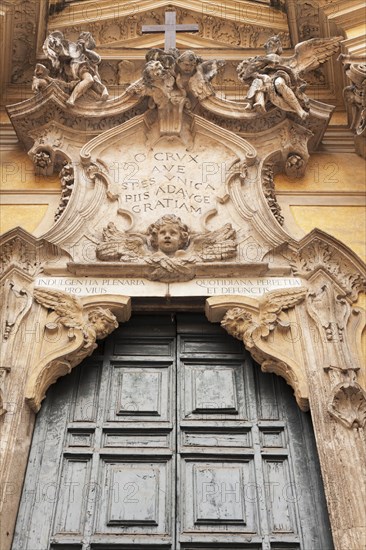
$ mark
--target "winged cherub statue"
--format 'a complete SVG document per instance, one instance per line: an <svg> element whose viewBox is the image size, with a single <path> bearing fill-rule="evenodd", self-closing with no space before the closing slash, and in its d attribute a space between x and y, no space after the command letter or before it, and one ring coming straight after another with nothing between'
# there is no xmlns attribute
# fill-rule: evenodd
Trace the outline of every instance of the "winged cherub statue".
<svg viewBox="0 0 366 550"><path fill-rule="evenodd" d="M296 113L301 119L305 119L309 114L309 100L305 93L306 83L302 78L304 74L317 68L338 51L342 38L341 36L322 39L315 38L299 43L295 48L294 55L287 57L282 56L283 51L280 36L272 36L264 45L266 55L247 58L238 65L237 69L239 80L250 85L246 98L249 102L247 109L262 113L266 113L266 102L269 101L274 105L286 111Z"/></svg>
<svg viewBox="0 0 366 550"><path fill-rule="evenodd" d="M118 323L116 318L110 310L99 307L95 307L87 313L84 312L83 304L80 299L75 296L60 291L40 288L34 288L34 299L41 305L46 308L51 309L58 315L59 322L65 327L69 329L69 337L73 338L73 331L77 329L81 330L84 338L83 350L89 354L97 347L95 343L96 339L100 339L104 338L112 332L114 328L118 328Z"/></svg>
<svg viewBox="0 0 366 550"><path fill-rule="evenodd" d="M121 261L125 263L136 262L153 266L153 270L149 275L149 279L163 282L188 281L195 277L194 264L206 262L217 262L235 257L237 252L236 232L229 223L219 229L202 233L192 234L186 224L178 217L172 214L163 216L149 226L144 234L120 231L111 222L103 231L103 241L97 247L97 258L102 261Z"/></svg>
<svg viewBox="0 0 366 550"><path fill-rule="evenodd" d="M141 96L146 95L152 97L158 106L163 106L167 101L176 102L178 97L185 98L189 92L201 100L214 94L214 92L211 82L220 69L224 65L224 61L213 60L205 61L192 51L188 50L180 54L178 50L174 49L167 51L155 48L149 51L146 56L146 64L144 69L142 78L130 85L127 89L127 93Z"/></svg>
<svg viewBox="0 0 366 550"><path fill-rule="evenodd" d="M102 100L107 100L109 96L108 91L102 82L99 74L98 67L101 61L101 57L94 51L96 44L90 32L82 32L79 37L76 43L70 41L65 38L62 32L58 31L53 31L46 39L43 45L43 50L46 56L51 62L52 66L58 77L73 85L73 90L67 102L70 105L74 105L75 101L90 89L100 95Z"/></svg>

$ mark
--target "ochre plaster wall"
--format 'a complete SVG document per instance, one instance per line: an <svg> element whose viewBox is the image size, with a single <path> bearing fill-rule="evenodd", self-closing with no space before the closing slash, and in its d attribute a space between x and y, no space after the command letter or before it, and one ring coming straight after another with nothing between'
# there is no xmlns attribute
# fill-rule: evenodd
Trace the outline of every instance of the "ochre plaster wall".
<svg viewBox="0 0 366 550"><path fill-rule="evenodd" d="M285 175L278 175L275 179L277 191L294 191L306 193L325 192L341 192L345 193L354 192L364 192L365 188L365 160L361 157L354 153L326 153L321 152L313 153L310 157L304 177L300 178L290 178Z"/></svg>
<svg viewBox="0 0 366 550"><path fill-rule="evenodd" d="M366 232L365 215L365 208L361 206L292 206L291 211L297 224L307 233L316 227L321 229L335 237L347 245L359 255L362 259L366 260L365 249Z"/></svg>
<svg viewBox="0 0 366 550"><path fill-rule="evenodd" d="M306 175L302 178L293 180L283 175L278 175L275 180L280 203L282 193L296 192L296 196L289 196L289 212L293 219L288 221L295 222L302 235L317 227L338 238L358 254L361 258L365 259L366 224L363 194L365 187L365 160L353 153L316 153L310 158ZM35 231L46 214L49 206L54 207L55 198L54 193L60 190L60 182L57 174L47 177L35 174L32 162L26 153L17 146L9 150L1 151L1 184L2 196L7 198L6 205L2 199L0 222L0 231L4 232L19 226L31 232ZM53 200L43 200L51 191ZM39 197L44 190L44 197L40 205ZM351 195L353 204L347 204L347 200ZM50 223L52 223L52 216L48 216ZM291 232L290 222L287 229Z"/></svg>

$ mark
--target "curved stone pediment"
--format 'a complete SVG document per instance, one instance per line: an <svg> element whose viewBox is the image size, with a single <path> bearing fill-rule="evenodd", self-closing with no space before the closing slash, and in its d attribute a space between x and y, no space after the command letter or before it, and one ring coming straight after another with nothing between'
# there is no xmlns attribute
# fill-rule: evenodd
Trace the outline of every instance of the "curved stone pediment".
<svg viewBox="0 0 366 550"><path fill-rule="evenodd" d="M246 140L196 115L184 114L181 136L161 135L157 118L149 113L134 118L120 126L106 131L90 141L81 149L79 162L74 158L74 187L67 207L60 219L45 237L67 252L73 260L68 269L79 274L87 264L95 275L106 268L105 260L114 273L152 278L157 249L152 246L149 227L164 216L176 216L186 225L189 236L185 245L180 247L173 263L193 264L188 272L199 275L222 272L231 265L236 273L246 273L248 264L259 274L267 273L268 265L262 258L271 249L291 239L272 214L262 187L263 160L258 157L255 148ZM259 249L254 261L247 257L246 250L249 244ZM177 280L193 277L187 273Z"/></svg>
<svg viewBox="0 0 366 550"><path fill-rule="evenodd" d="M43 91L20 103L6 107L19 140L27 150L31 148L45 123L57 123L65 129L69 128L79 132L79 136L96 135L108 128L113 127L146 110L145 100L123 93L105 102L100 101L96 103L94 97L83 97L73 107L66 105L67 95L56 83L51 82Z"/></svg>

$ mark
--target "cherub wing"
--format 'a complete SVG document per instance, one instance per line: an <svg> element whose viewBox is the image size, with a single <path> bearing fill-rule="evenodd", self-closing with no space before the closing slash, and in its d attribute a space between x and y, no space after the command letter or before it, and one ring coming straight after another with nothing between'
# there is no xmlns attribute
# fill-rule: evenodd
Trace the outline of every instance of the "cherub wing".
<svg viewBox="0 0 366 550"><path fill-rule="evenodd" d="M193 95L201 100L207 98L213 94L213 89L209 81L206 81L203 73L198 69L193 76L189 80L189 88Z"/></svg>
<svg viewBox="0 0 366 550"><path fill-rule="evenodd" d="M103 230L103 241L109 242L110 241L115 241L124 240L126 237L126 232L118 230L114 223L110 222Z"/></svg>
<svg viewBox="0 0 366 550"><path fill-rule="evenodd" d="M199 70L202 72L206 80L211 81L217 74L220 68L224 66L225 62L220 60L209 60L203 62L198 65Z"/></svg>
<svg viewBox="0 0 366 550"><path fill-rule="evenodd" d="M103 230L103 240L97 247L97 258L103 261L135 261L144 255L144 248L147 243L147 236L141 233L129 233L118 229L112 221Z"/></svg>
<svg viewBox="0 0 366 550"><path fill-rule="evenodd" d="M317 68L331 57L335 53L339 50L340 42L343 38L342 36L327 38L315 38L296 44L294 56L287 58L281 58L281 64L290 67L298 76L303 73L313 70Z"/></svg>
<svg viewBox="0 0 366 550"><path fill-rule="evenodd" d="M215 93L210 82L216 75L219 69L223 64L225 62L213 60L209 60L198 64L197 69L194 75L190 78L189 82L189 86L190 90L194 95L200 99L204 99Z"/></svg>
<svg viewBox="0 0 366 550"><path fill-rule="evenodd" d="M305 288L295 288L293 289L285 289L274 291L264 295L259 304L260 316L262 331L262 335L264 336L268 335L270 331L274 329L275 325L278 324L284 327L290 326L287 316L282 312L294 306L299 303L305 298L307 291Z"/></svg>
<svg viewBox="0 0 366 550"><path fill-rule="evenodd" d="M82 303L76 296L70 295L60 291L41 288L34 288L34 297L37 302L44 307L55 311L60 318L60 322L67 328L82 328L85 323L82 313L83 309Z"/></svg>
<svg viewBox="0 0 366 550"><path fill-rule="evenodd" d="M203 262L224 260L235 256L237 252L236 231L232 228L231 224L225 224L223 227L217 230L198 235L192 237L192 247L194 254L200 258Z"/></svg>
<svg viewBox="0 0 366 550"><path fill-rule="evenodd" d="M259 72L265 68L268 63L268 59L264 56L257 56L253 57L245 58L237 67L238 78L244 82L254 77L254 73Z"/></svg>

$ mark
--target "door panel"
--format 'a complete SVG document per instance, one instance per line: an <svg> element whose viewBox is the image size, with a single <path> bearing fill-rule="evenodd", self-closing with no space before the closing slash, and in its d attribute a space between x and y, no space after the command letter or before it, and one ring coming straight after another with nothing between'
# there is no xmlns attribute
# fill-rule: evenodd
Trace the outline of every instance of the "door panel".
<svg viewBox="0 0 366 550"><path fill-rule="evenodd" d="M38 416L13 546L13 550L64 550L189 549L326 550L332 547L310 418L298 409L289 387L278 377L262 373L244 351L240 342L231 338L219 326L208 323L202 315L135 316L109 337L100 350L51 388Z"/></svg>

